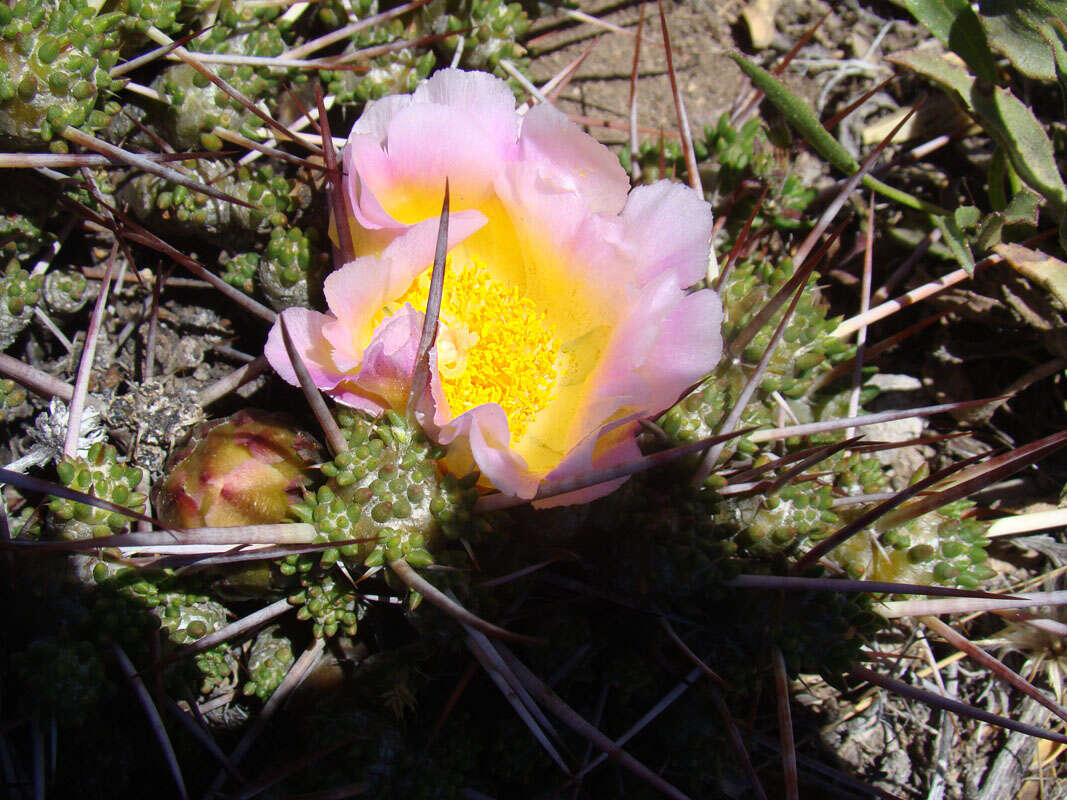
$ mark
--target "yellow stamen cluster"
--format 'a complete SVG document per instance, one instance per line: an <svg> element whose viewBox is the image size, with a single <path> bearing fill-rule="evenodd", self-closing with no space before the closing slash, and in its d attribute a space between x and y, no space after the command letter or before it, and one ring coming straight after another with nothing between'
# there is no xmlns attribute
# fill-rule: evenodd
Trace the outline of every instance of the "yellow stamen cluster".
<svg viewBox="0 0 1067 800"><path fill-rule="evenodd" d="M437 343L438 365L444 392L454 416L485 403L498 403L507 414L512 443L519 441L534 418L556 395L563 366L557 332L545 313L514 286L492 276L482 260L476 259L455 262L449 258L446 269ZM381 319L408 304L418 311L425 311L432 270L427 269L398 300L383 308L372 323L376 326Z"/></svg>

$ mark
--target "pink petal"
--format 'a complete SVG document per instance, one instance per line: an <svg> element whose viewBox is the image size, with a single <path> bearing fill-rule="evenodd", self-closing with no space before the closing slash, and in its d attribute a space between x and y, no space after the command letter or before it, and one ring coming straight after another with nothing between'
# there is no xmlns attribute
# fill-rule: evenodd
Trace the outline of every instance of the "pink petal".
<svg viewBox="0 0 1067 800"><path fill-rule="evenodd" d="M366 256L359 258L327 276L324 285L325 300L337 319L323 328L323 334L334 349L334 360L338 367L346 371L356 368L363 359L363 346L370 332L369 323L385 304L401 296L418 276L432 265L440 222L435 218L413 225L384 249L380 257ZM448 246L451 250L485 225L486 217L475 209L450 214Z"/></svg>
<svg viewBox="0 0 1067 800"><path fill-rule="evenodd" d="M639 459L642 455L636 441L638 425L632 415L607 425L584 438L544 480L546 485L587 475L593 471L633 462ZM611 493L627 481L628 476L534 502L534 508L548 508L557 506L587 503Z"/></svg>
<svg viewBox="0 0 1067 800"><path fill-rule="evenodd" d="M445 69L439 71L416 89L412 101L437 104L452 107L474 116L489 137L503 144L515 143L519 132L520 118L516 112L514 96L506 82L487 73L466 71L455 69Z"/></svg>
<svg viewBox="0 0 1067 800"><path fill-rule="evenodd" d="M537 167L545 184L560 192L577 194L585 201L590 212L616 215L623 209L629 187L629 180L617 157L606 147L581 130L556 109L546 104L534 106L525 116L519 141L520 151L519 160Z"/></svg>
<svg viewBox="0 0 1067 800"><path fill-rule="evenodd" d="M636 187L630 194L621 216L628 230L627 240L631 242L629 256L635 266L634 279L643 284L666 269L677 275L676 284L679 289L685 289L705 277L708 268L709 246L712 230L712 215L710 205L688 187L664 180L651 185Z"/></svg>
<svg viewBox="0 0 1067 800"><path fill-rule="evenodd" d="M338 369L331 358L330 349L323 335L323 328L334 321L333 317L304 308L289 308L282 312L293 344L308 370L310 377L319 389L330 390L345 377L343 370ZM269 333L264 352L270 364L283 380L295 386L300 384L287 353L279 322L275 322Z"/></svg>
<svg viewBox="0 0 1067 800"><path fill-rule="evenodd" d="M532 474L524 461L509 445L510 432L506 416L502 408L494 403L488 403L466 412L440 427L432 426L429 432L433 439L448 449L445 462L451 472L461 476L476 468L498 490L510 496L529 499L535 495L539 482L539 476Z"/></svg>

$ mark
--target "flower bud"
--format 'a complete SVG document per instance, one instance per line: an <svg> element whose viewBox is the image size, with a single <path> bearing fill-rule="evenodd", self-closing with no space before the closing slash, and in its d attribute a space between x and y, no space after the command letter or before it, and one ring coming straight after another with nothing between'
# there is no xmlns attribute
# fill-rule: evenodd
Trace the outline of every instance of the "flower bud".
<svg viewBox="0 0 1067 800"><path fill-rule="evenodd" d="M286 519L291 504L299 498L299 490L308 484L308 466L321 458L320 446L310 435L285 424L280 417L259 411L245 410L225 419L206 423L195 432L186 445L173 455L166 477L154 492L154 503L160 520L174 527L220 527L281 522Z"/></svg>

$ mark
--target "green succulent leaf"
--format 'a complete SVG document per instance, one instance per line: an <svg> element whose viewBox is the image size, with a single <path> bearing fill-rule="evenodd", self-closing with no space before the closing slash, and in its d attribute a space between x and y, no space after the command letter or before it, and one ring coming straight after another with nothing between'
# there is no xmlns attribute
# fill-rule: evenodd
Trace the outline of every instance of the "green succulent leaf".
<svg viewBox="0 0 1067 800"><path fill-rule="evenodd" d="M947 47L962 58L974 74L990 82L996 82L997 71L994 57L990 49L982 22L966 0L896 0L897 4L903 7Z"/></svg>
<svg viewBox="0 0 1067 800"><path fill-rule="evenodd" d="M977 79L963 68L942 57L916 51L895 54L893 60L931 79L954 93L967 109L977 117L990 136L1003 148L1015 170L1025 183L1044 197L1060 218L1067 209L1067 188L1060 174L1054 155L1052 143L1032 111L1009 91Z"/></svg>
<svg viewBox="0 0 1067 800"><path fill-rule="evenodd" d="M1057 79L1057 64L1067 63L1067 50L1056 26L1067 22L1067 0L982 0L979 5L980 18L991 46L1006 56L1016 68L1031 78L1050 80Z"/></svg>

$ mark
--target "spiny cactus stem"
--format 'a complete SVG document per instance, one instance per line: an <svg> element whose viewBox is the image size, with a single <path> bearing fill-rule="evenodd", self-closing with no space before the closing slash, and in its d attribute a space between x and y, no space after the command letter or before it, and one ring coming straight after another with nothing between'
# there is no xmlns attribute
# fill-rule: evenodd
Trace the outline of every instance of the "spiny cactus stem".
<svg viewBox="0 0 1067 800"><path fill-rule="evenodd" d="M672 785L624 750L570 707L550 688L514 656L506 646L501 645L498 650L514 673L534 698L558 719L621 765L664 794L677 800L688 800L688 796Z"/></svg>
<svg viewBox="0 0 1067 800"><path fill-rule="evenodd" d="M284 679L264 705L260 713L252 722L230 755L230 761L233 766L237 766L250 749L274 714L315 665L324 650L325 638L315 638L308 647L294 663ZM205 795L205 799L215 796L225 783L227 771L223 770L216 775Z"/></svg>
<svg viewBox="0 0 1067 800"><path fill-rule="evenodd" d="M703 198L704 192L698 167L690 128L683 98L678 87L677 77L673 62L673 50L671 46L669 30L662 0L657 0L657 7L660 21L663 44L666 57L667 69L674 103L676 111L683 152L686 163L690 186ZM714 259L714 249L710 256Z"/></svg>
<svg viewBox="0 0 1067 800"><path fill-rule="evenodd" d="M888 619L918 616L982 612L988 611L992 612L1041 606L1056 606L1067 605L1067 590L1003 595L984 594L979 597L973 593L967 596L955 595L948 599L938 600L917 599L887 602L879 612Z"/></svg>
<svg viewBox="0 0 1067 800"><path fill-rule="evenodd" d="M900 491L891 498L879 504L826 538L817 543L796 561L791 570L793 574L801 573L814 565L821 558L862 530L921 492L935 485L985 457L986 453L981 453L942 469ZM935 508L947 501L936 503Z"/></svg>
<svg viewBox="0 0 1067 800"><path fill-rule="evenodd" d="M763 379L764 374L803 293L814 262L797 271L795 278L801 278L790 303L777 326L756 367L748 378L733 407L716 433L722 434L732 432L737 426L746 407ZM724 442L708 448L690 482L694 487L702 485L714 470L724 447Z"/></svg>
<svg viewBox="0 0 1067 800"><path fill-rule="evenodd" d="M138 699L148 718L157 740L163 751L166 762L182 798L189 798L177 758L160 715L135 667L121 647L113 641L111 647L120 668L132 686Z"/></svg>
<svg viewBox="0 0 1067 800"><path fill-rule="evenodd" d="M865 356L868 362L872 362L884 352L892 348L938 321L949 312L943 311L929 316L886 338L865 349ZM835 365L817 378L812 385L811 392L816 392L828 386L851 371L855 362L854 358Z"/></svg>
<svg viewBox="0 0 1067 800"><path fill-rule="evenodd" d="M399 50L410 48L421 48L452 37L470 32L472 28L468 27L436 34L427 35L414 39L402 39L386 44L373 46L332 57L316 60L319 67L333 70L344 69L353 62L368 60Z"/></svg>
<svg viewBox="0 0 1067 800"><path fill-rule="evenodd" d="M436 341L443 291L448 243L449 217L449 182L446 176L429 291L428 291L423 323L407 403L407 414L410 423L416 424L416 415L430 388L430 351Z"/></svg>
<svg viewBox="0 0 1067 800"><path fill-rule="evenodd" d="M762 208L767 195L770 190L770 183L765 183L757 200L749 214L728 254L722 265L719 273L714 279L713 288L718 292L726 281L742 247L747 244L749 235L754 219Z"/></svg>
<svg viewBox="0 0 1067 800"><path fill-rule="evenodd" d="M390 10L369 16L305 43L282 54L280 58L284 60L298 59L324 48L336 42L341 41L360 31L402 15L429 3L432 0L413 0Z"/></svg>
<svg viewBox="0 0 1067 800"><path fill-rule="evenodd" d="M486 637L468 626L464 625L468 634L465 640L468 648L538 742L565 775L571 776L572 772L566 763L549 740L546 731L551 731L558 742L558 736L548 721L507 665Z"/></svg>
<svg viewBox="0 0 1067 800"><path fill-rule="evenodd" d="M1062 719L1067 721L1067 710L1034 686L1030 682L960 634L937 617L931 616L924 616L919 618L924 625L954 647L967 655L1008 684L1037 702Z"/></svg>
<svg viewBox="0 0 1067 800"><path fill-rule="evenodd" d="M238 368L226 376L203 388L197 395L197 402L202 407L206 407L227 395L239 387L253 380L269 368L269 363L265 356L261 355L251 362Z"/></svg>
<svg viewBox="0 0 1067 800"><path fill-rule="evenodd" d="M917 700L931 707L948 711L978 721L1067 745L1067 735L1034 726L992 713L953 699L915 687L903 682L875 672L866 668L857 666L852 669L852 676L911 699Z"/></svg>
<svg viewBox="0 0 1067 800"><path fill-rule="evenodd" d="M790 694L785 660L780 648L775 644L771 649L771 654L777 704L778 724L780 739L782 763L785 782L785 800L799 800L799 783L797 765L797 758L790 706Z"/></svg>
<svg viewBox="0 0 1067 800"><path fill-rule="evenodd" d="M294 121L288 128L293 136L312 140L312 135L300 133L309 123L315 125L319 138L322 132L317 128L317 121L319 113L318 109L311 109L306 115ZM243 156L238 163L243 166L251 163L259 158L263 154L258 151L253 151ZM324 105L327 110L331 109L336 102L335 96L329 95L324 98ZM347 140L334 137L333 142L337 147L343 147ZM263 143L270 146L277 144L276 139L269 138Z"/></svg>
<svg viewBox="0 0 1067 800"><path fill-rule="evenodd" d="M284 315L279 315L279 321L285 347L306 399L322 429L331 452L335 457L349 448L343 433L327 407L321 393L313 382L302 359L291 338Z"/></svg>
<svg viewBox="0 0 1067 800"><path fill-rule="evenodd" d="M172 53L187 64L252 113L261 119L269 126L283 136L321 154L320 150L316 145L310 144L292 135L288 129L265 112L230 84L205 67L201 61L182 46L176 46ZM171 38L154 26L150 26L146 34L158 44L166 45L175 44Z"/></svg>
<svg viewBox="0 0 1067 800"><path fill-rule="evenodd" d="M162 662L163 665L190 657L210 649L217 645L243 635L288 612L296 609L287 597L274 602L257 611L227 625L214 632L207 635L196 641L177 650Z"/></svg>
<svg viewBox="0 0 1067 800"><path fill-rule="evenodd" d="M108 259L107 267L94 308L86 336L68 410L68 426L64 443L63 452L66 458L75 458L77 454L82 415L85 405L88 389L88 385L107 301L115 264L116 247L113 247Z"/></svg>
<svg viewBox="0 0 1067 800"><path fill-rule="evenodd" d="M415 590L431 603L460 623L465 624L491 637L530 644L543 644L541 639L514 633L486 621L475 615L460 604L450 598L435 586L424 578L402 558L389 562L389 566L397 577L411 589Z"/></svg>
<svg viewBox="0 0 1067 800"><path fill-rule="evenodd" d="M192 179L187 176L156 161L122 149L67 125L61 132L63 138L92 150L120 163L135 167L202 194L230 203L254 210L255 207L244 201Z"/></svg>

